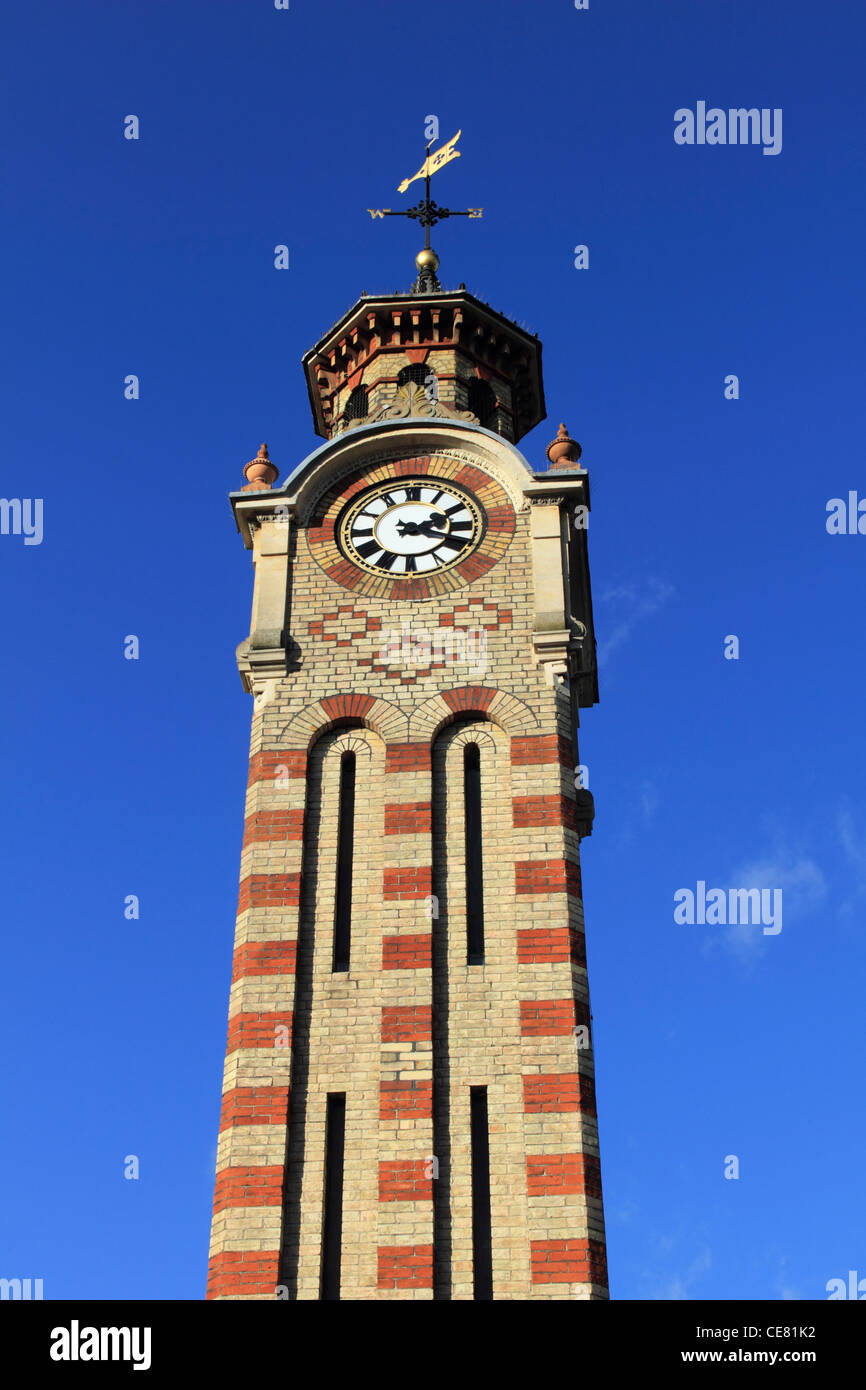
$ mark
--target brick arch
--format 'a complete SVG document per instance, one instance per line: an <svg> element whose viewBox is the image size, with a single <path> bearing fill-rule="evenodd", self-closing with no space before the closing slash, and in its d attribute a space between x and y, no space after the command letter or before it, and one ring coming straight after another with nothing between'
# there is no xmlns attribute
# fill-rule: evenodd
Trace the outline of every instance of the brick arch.
<svg viewBox="0 0 866 1390"><path fill-rule="evenodd" d="M452 724L439 729L439 735L444 735L453 731L453 737L451 743L458 746L468 743L475 743L496 749L496 741L486 726L486 721L473 720L462 724Z"/></svg>
<svg viewBox="0 0 866 1390"><path fill-rule="evenodd" d="M408 737L408 719L406 714L389 701L362 694L325 696L298 712L279 732L279 745L308 750L320 736L341 725L352 722L361 724L377 733L385 743L404 742Z"/></svg>
<svg viewBox="0 0 866 1390"><path fill-rule="evenodd" d="M409 736L412 741L430 741L441 728L466 714L482 715L511 736L527 735L537 729L540 721L530 707L516 696L491 687L479 686L464 686L451 689L428 699L411 714L409 721Z"/></svg>
<svg viewBox="0 0 866 1390"><path fill-rule="evenodd" d="M363 737L356 726L342 727L338 726L329 732L335 736L331 748L343 752L353 752L369 759L372 758L373 750L370 741ZM328 737L327 732L321 737ZM378 731L372 730L375 734Z"/></svg>

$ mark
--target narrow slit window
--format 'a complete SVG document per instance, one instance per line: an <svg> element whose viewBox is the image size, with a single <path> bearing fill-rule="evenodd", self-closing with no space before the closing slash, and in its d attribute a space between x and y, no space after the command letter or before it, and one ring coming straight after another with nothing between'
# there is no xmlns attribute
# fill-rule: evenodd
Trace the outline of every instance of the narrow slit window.
<svg viewBox="0 0 866 1390"><path fill-rule="evenodd" d="M477 743L467 743L464 749L464 799L467 942L467 964L472 965L484 964L484 927L480 753Z"/></svg>
<svg viewBox="0 0 866 1390"><path fill-rule="evenodd" d="M345 972L349 970L351 937L352 894L355 805L356 759L354 752L347 752L342 755L340 769L339 807L333 957L332 972Z"/></svg>
<svg viewBox="0 0 866 1390"><path fill-rule="evenodd" d="M327 1095L324 1209L320 1294L320 1299L326 1301L340 1301L340 1296L345 1130L346 1093L334 1093Z"/></svg>
<svg viewBox="0 0 866 1390"><path fill-rule="evenodd" d="M479 1301L493 1301L492 1257L488 1106L486 1087L470 1087L470 1094L473 1272L473 1299Z"/></svg>

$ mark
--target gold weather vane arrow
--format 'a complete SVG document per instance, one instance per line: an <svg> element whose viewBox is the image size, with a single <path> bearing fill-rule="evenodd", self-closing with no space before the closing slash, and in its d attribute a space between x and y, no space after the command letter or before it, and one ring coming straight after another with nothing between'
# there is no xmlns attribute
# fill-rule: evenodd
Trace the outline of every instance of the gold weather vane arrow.
<svg viewBox="0 0 866 1390"><path fill-rule="evenodd" d="M404 216L418 221L425 229L425 249L415 258L419 276L414 288L416 292L428 292L440 288L435 272L440 261L430 245L430 227L440 221L453 216L466 216L472 218L482 218L483 208L474 208L458 211L438 206L430 197L430 179L432 174L449 162L462 155L455 147L461 133L459 129L455 136L431 154L431 143L427 145L425 160L418 172L398 185L398 192L405 192L412 182L423 177L425 181L425 197L413 207L403 211L388 208L378 209L367 209L372 219L388 216Z"/></svg>
<svg viewBox="0 0 866 1390"><path fill-rule="evenodd" d="M410 178L404 179L398 186L398 192L404 193L411 183L419 179L428 177L453 159L461 157L461 151L454 148L462 133L459 129L453 138L440 148L433 155L429 155L429 146L427 147L428 155L418 172Z"/></svg>

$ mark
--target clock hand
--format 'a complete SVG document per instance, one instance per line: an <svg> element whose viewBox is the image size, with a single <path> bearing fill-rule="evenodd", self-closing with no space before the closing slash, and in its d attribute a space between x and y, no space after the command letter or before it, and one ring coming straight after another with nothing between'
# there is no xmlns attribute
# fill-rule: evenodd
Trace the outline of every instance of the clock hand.
<svg viewBox="0 0 866 1390"><path fill-rule="evenodd" d="M432 516L421 522L415 522L399 520L396 524L396 528L401 536L410 535L414 536L420 534L426 535L435 534L445 534L440 532L431 532L430 529L434 524L436 517Z"/></svg>
<svg viewBox="0 0 866 1390"><path fill-rule="evenodd" d="M417 531L426 536L440 535L447 534L439 528L435 526L435 517L431 517L421 523L417 523Z"/></svg>

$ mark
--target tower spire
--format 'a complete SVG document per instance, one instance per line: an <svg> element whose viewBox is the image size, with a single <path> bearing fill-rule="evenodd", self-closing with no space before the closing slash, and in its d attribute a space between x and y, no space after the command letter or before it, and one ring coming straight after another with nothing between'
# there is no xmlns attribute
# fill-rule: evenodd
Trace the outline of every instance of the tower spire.
<svg viewBox="0 0 866 1390"><path fill-rule="evenodd" d="M430 176L450 161L462 156L455 146L462 133L459 129L454 137L431 154L432 141L425 147L425 160L418 172L398 185L398 192L405 192L411 183L420 178L425 180L425 197L407 210L377 209L367 209L373 219L389 216L404 216L418 221L425 231L424 247L415 257L417 277L412 287L412 294L426 294L441 291L441 286L436 273L439 266L439 257L430 244L430 227L449 217L462 216L482 218L483 208L472 208L464 210L454 210L439 206L430 196Z"/></svg>

